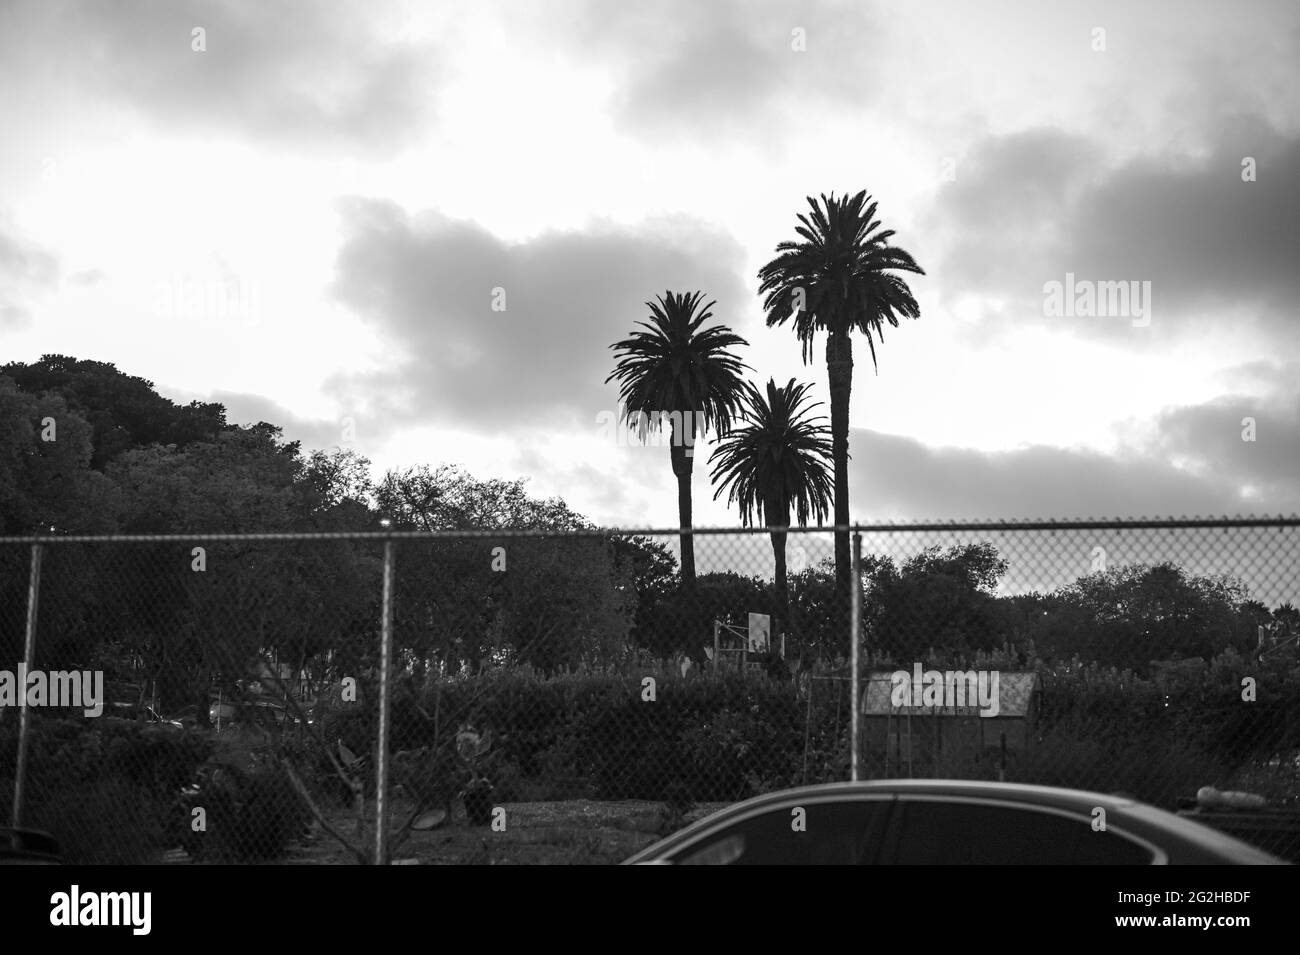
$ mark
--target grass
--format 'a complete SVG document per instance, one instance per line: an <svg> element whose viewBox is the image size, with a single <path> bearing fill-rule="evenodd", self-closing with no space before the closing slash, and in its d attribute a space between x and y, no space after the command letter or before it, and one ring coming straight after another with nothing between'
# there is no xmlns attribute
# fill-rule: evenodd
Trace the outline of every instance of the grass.
<svg viewBox="0 0 1300 955"><path fill-rule="evenodd" d="M502 807L505 811L505 831L469 826L458 804L450 822L435 830L414 833L392 853L394 861L426 865L591 865L616 864L659 838L664 812L662 803L641 801L607 802L572 800L560 802L505 803ZM317 831L307 845L291 851L285 864L351 864L354 858L330 836ZM329 823L355 840L355 819L347 810L328 814ZM393 809L395 818L405 818L412 808L399 800ZM700 807L684 818L691 822L714 807Z"/></svg>

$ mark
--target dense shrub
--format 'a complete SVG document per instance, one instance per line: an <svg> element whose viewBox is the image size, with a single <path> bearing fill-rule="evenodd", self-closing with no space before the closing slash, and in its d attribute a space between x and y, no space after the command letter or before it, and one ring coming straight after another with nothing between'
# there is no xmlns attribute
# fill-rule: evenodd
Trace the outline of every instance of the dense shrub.
<svg viewBox="0 0 1300 955"><path fill-rule="evenodd" d="M193 734L160 732L154 727L117 720L88 720L80 717L54 718L34 715L29 739L24 824L51 832L59 840L65 859L74 862L157 862L175 830L176 801L180 789L212 751L210 742ZM10 793L18 745L18 720L0 721L0 786Z"/></svg>
<svg viewBox="0 0 1300 955"><path fill-rule="evenodd" d="M33 792L27 802L24 825L49 832L58 840L63 861L70 864L157 864L168 843L166 829L169 800L119 777L108 777L102 780L85 782L74 788L52 790L40 794Z"/></svg>
<svg viewBox="0 0 1300 955"><path fill-rule="evenodd" d="M419 702L424 713L440 713L440 735L451 733L463 722L493 728L502 757L495 774L517 792L545 793L544 798L661 799L685 787L696 800L723 800L798 782L804 740L803 707L794 684L757 675L686 675L667 667L653 666L634 672L565 673L548 679L525 668L490 672L474 678L443 681L427 689ZM429 720L400 746L434 745L432 725ZM655 700L645 699L644 677L655 679Z"/></svg>
<svg viewBox="0 0 1300 955"><path fill-rule="evenodd" d="M1114 737L1089 731L1088 724L1069 720L1053 727L1027 752L1014 754L1008 761L1007 780L1052 785L1109 793L1123 792L1152 805L1174 808L1180 796L1192 795L1201 787L1225 776L1227 767L1216 755L1190 741L1168 738L1161 742L1157 759L1153 757L1151 742L1135 738Z"/></svg>
<svg viewBox="0 0 1300 955"><path fill-rule="evenodd" d="M431 806L449 805L471 774L453 746L456 730L467 722L494 735L490 765L480 767L497 787L497 801L649 799L674 805L734 800L788 786L844 779L848 776L849 689L844 666L822 666L796 680L765 673L682 672L680 665L640 659L617 667L545 675L522 666L448 678L395 678L392 705L392 782L403 794ZM1143 675L1068 659L1045 664L1027 647L990 653L925 655L925 668L1037 668L1041 688L1028 747L1006 755L955 747L916 771L935 776L996 778L1129 793L1166 808L1203 785L1256 789L1279 801L1296 797L1295 751L1300 748L1294 701L1300 693L1300 669L1283 653L1263 663L1236 654L1155 664ZM156 733L134 723L38 717L33 720L28 787L29 820L55 832L76 861L153 860L159 851L182 842L196 855L235 861L275 858L301 832L307 815L278 761L287 755L323 808L350 806L352 795L325 754L341 742L366 761L360 776L368 797L374 792L373 749L377 721L372 687L365 687L361 702L332 704L308 733L238 740L222 734L219 772L206 737ZM193 834L179 790L202 766L208 778L194 798L207 812L208 832ZM0 776L13 773L17 721L0 717ZM864 776L900 771L870 750L862 754ZM1257 680L1257 698L1243 699L1243 679ZM876 657L863 668L889 667L891 661ZM645 678L654 679L652 701Z"/></svg>
<svg viewBox="0 0 1300 955"><path fill-rule="evenodd" d="M733 800L785 786L843 779L848 775L849 684L829 667L795 681L758 674L682 672L675 666L645 662L632 667L544 676L525 668L494 670L472 676L432 681L416 692L400 686L394 697L418 717L405 723L405 738L394 740L394 748L435 745L432 715L436 712L443 742L464 722L494 729L501 759L492 772L504 798L676 799L685 793L695 801ZM1188 660L1145 676L1071 659L1049 666L1033 659L1032 647L952 657L926 655L926 668L1038 668L1041 689L1029 751L1010 754L1006 768L992 752L951 752L927 773L972 778L995 778L1000 768L1012 779L1129 792L1166 807L1203 785L1236 778L1267 755L1295 742L1295 721L1285 717L1283 693L1262 690L1257 703L1242 704L1239 684L1245 663L1223 656L1210 663ZM356 711L342 727L373 729L373 722ZM655 679L655 701L643 700L645 677ZM1287 690L1296 677L1288 670L1275 676ZM862 765L868 774L879 768L864 752Z"/></svg>
<svg viewBox="0 0 1300 955"><path fill-rule="evenodd" d="M241 861L278 858L303 832L310 819L308 811L282 769L272 768L257 772L247 778L238 820L229 843L233 855Z"/></svg>
<svg viewBox="0 0 1300 955"><path fill-rule="evenodd" d="M260 767L252 771L245 771L228 764L210 764L200 770L197 790L185 800L186 818L195 807L202 807L206 827L197 833L188 824L183 835L183 845L192 857L211 861L232 862L264 861L279 858L304 832L310 820L310 813L282 768L272 766Z"/></svg>

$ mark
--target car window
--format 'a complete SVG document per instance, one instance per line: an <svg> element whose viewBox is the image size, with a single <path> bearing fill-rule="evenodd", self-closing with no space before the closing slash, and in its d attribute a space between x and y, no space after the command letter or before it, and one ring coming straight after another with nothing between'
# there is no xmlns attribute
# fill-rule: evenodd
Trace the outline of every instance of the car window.
<svg viewBox="0 0 1300 955"><path fill-rule="evenodd" d="M1143 865L1152 863L1152 851L1113 830L1094 831L1089 818L1075 818L1026 805L992 805L972 802L908 799L900 800L896 860L897 864L991 864Z"/></svg>
<svg viewBox="0 0 1300 955"><path fill-rule="evenodd" d="M670 858L677 864L734 865L851 865L874 861L885 829L891 800L887 798L786 805L769 810L722 828L672 854Z"/></svg>

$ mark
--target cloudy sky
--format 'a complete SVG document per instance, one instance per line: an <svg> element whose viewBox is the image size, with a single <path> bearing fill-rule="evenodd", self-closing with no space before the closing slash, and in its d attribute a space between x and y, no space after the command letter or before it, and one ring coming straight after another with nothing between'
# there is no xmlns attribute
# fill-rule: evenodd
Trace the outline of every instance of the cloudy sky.
<svg viewBox="0 0 1300 955"><path fill-rule="evenodd" d="M48 351L113 362L176 401L221 400L234 422L274 421L310 449L352 442L377 468L456 462L482 476L529 477L534 494L557 494L599 524L674 526L677 508L667 449L617 439L597 422L616 405L609 345L646 317L645 301L667 290L704 290L720 319L746 338L755 380L806 379L827 400L824 352L806 366L790 328L766 328L754 276L816 193L870 191L885 223L928 273L910 280L922 317L886 334L876 374L859 339L851 415L851 513L856 520L1294 514L1300 506L1300 8L1293 1L1100 3L483 2L479 4L0 0L0 360L35 360ZM1048 289L1120 281L1137 293L1121 315L1085 303L1056 314ZM696 524L736 525L696 464Z"/></svg>

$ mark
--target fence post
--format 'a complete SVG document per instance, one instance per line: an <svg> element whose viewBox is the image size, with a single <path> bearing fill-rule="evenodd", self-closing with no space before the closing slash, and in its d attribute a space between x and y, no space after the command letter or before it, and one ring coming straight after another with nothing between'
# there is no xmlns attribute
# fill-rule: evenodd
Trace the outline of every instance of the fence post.
<svg viewBox="0 0 1300 955"><path fill-rule="evenodd" d="M851 591L850 626L851 713L850 728L851 756L850 761L851 781L859 781L860 725L859 644L861 608L860 556L861 552L861 532L855 531L853 537L852 571L853 585Z"/></svg>
<svg viewBox="0 0 1300 955"><path fill-rule="evenodd" d="M376 764L376 829L373 860L375 865L388 865L388 814L390 691L392 660L393 540L385 540L382 593L378 734Z"/></svg>
<svg viewBox="0 0 1300 955"><path fill-rule="evenodd" d="M25 683L18 687L20 709L18 749L17 753L12 812L12 828L21 828L22 822L27 756L30 728L30 708L25 705L26 687ZM34 656L40 576L43 553L42 544L32 544L31 566L29 584L24 655L24 671L29 673L35 661Z"/></svg>

